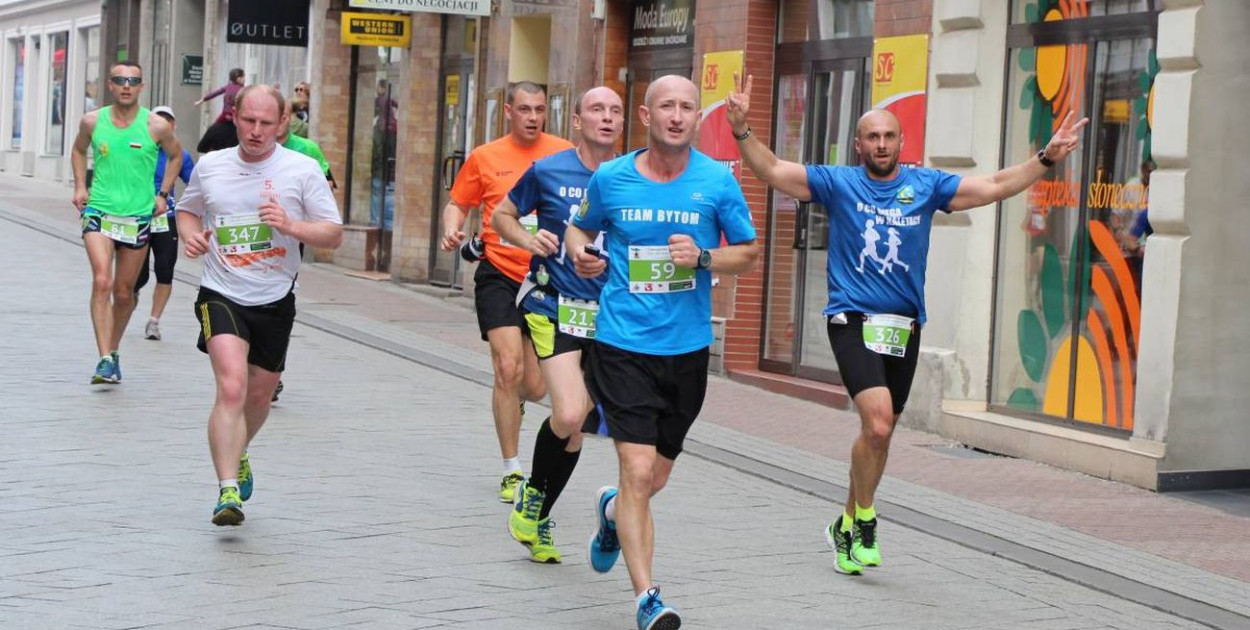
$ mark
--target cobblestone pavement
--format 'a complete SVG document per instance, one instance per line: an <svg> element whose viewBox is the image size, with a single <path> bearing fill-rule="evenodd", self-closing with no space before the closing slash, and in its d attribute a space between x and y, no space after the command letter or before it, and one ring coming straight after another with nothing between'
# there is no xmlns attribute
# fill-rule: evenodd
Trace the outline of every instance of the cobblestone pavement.
<svg viewBox="0 0 1250 630"><path fill-rule="evenodd" d="M251 450L258 486L242 528L218 529L208 522L216 493L204 435L214 387L206 358L195 350L191 286L177 283L158 343L140 338L149 296L146 292L122 349L124 384L108 388L87 385L95 361L87 302L91 276L70 222L8 195L0 209L0 261L5 297L0 306L0 427L7 438L0 460L0 628L632 628L632 600L623 566L603 576L585 566L594 489L615 478L615 460L606 441L592 440L554 516L565 565L533 565L504 529L507 507L494 500L499 465L485 386L469 376L490 368L470 314L445 300L310 267L301 278L301 317L295 332L283 398ZM717 448L818 478L845 479L844 465L808 444L791 443L805 432L832 443L847 418L835 415L836 429L822 434L785 413L830 414L826 410L714 378L705 418L692 435L692 453L679 461L672 483L655 501L659 552L655 572L669 603L681 610L687 628L906 628L1135 629L1207 627L1107 592L897 523L882 512L886 566L857 579L836 575L820 531L841 498L816 496L705 456ZM1250 599L1245 580L1075 531L961 494L892 475L882 487L883 500L1064 556L1087 555L1117 573L1244 615ZM795 420L790 437L736 425L761 406L760 425ZM527 465L534 427L547 411L531 404L521 452ZM458 369L431 369L394 350L406 346ZM941 441L912 431L905 438L916 444ZM1220 520L1236 535L1245 520ZM1069 474L1028 464L1047 476ZM1227 542L1235 555L1247 542Z"/></svg>

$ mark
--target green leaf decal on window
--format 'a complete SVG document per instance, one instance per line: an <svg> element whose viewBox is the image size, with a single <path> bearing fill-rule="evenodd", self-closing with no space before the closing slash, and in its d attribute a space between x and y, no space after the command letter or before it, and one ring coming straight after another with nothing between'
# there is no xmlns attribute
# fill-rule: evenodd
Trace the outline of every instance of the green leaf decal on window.
<svg viewBox="0 0 1250 630"><path fill-rule="evenodd" d="M1041 304L1049 337L1053 339L1060 333L1066 322L1065 298L1066 294L1062 267L1056 249L1048 242L1045 246L1040 281Z"/></svg>
<svg viewBox="0 0 1250 630"><path fill-rule="evenodd" d="M1036 313L1030 310L1024 310L1019 313L1017 328L1021 362L1028 376L1035 382L1041 382L1046 365L1048 350L1047 339L1041 323Z"/></svg>
<svg viewBox="0 0 1250 630"><path fill-rule="evenodd" d="M1017 388L1012 392L1007 401L1007 405L1028 411L1036 411L1040 409L1040 405L1033 391L1027 388Z"/></svg>

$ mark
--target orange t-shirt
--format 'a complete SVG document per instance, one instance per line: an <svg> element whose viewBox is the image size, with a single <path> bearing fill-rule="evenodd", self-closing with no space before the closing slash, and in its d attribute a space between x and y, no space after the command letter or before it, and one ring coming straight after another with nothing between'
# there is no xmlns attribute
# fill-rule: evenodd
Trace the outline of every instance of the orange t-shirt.
<svg viewBox="0 0 1250 630"><path fill-rule="evenodd" d="M483 229L481 237L486 244L486 259L507 276L520 283L529 270L530 253L525 249L500 242L500 237L491 226L491 218L494 210L534 161L573 147L571 143L557 136L542 133L537 141L529 147L520 147L509 135L478 147L472 151L458 174L450 193L451 199L460 207L466 209L481 206Z"/></svg>

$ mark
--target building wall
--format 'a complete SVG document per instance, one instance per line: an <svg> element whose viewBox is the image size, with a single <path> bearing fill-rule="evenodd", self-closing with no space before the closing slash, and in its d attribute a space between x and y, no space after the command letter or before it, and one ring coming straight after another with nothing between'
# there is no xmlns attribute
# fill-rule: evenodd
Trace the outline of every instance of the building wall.
<svg viewBox="0 0 1250 630"><path fill-rule="evenodd" d="M1245 157L1250 133L1238 104L1250 100L1250 82L1240 47L1231 44L1243 40L1250 17L1249 4L1210 1L1164 11L1159 22L1159 57L1163 69L1156 82L1154 155L1162 170L1152 181L1150 219L1155 232L1148 242L1144 288L1142 365L1163 368L1142 374L1140 409L1157 405L1168 413L1163 425L1152 415L1151 428L1166 437L1167 454L1161 467L1165 470L1222 469L1250 470L1250 424L1245 420L1250 401L1246 375L1250 369L1250 297L1244 289L1250 284L1250 239L1240 227L1250 189ZM1149 356L1146 340L1160 344Z"/></svg>
<svg viewBox="0 0 1250 630"><path fill-rule="evenodd" d="M993 300L993 276L997 218L995 205L952 215L936 214L931 241L926 288L926 307L929 316L923 338L922 355L912 396L904 421L916 427L935 428L944 403L984 409L987 392ZM928 120L925 151L928 165L964 176L994 172L1000 165L1007 4L996 0L935 0L933 4Z"/></svg>
<svg viewBox="0 0 1250 630"><path fill-rule="evenodd" d="M745 72L754 76L753 93L756 97L748 119L754 134L767 145L771 142L773 109L771 95L773 91L777 0L699 0L695 10L696 23L694 71L696 79L702 74L702 55L713 52L743 50L745 54ZM760 262L754 270L736 277L723 276L713 292L715 314L726 318L724 358L725 369L754 369L758 366L761 344L760 334L764 300L764 263L768 224L767 187L744 168L741 183L757 233L757 244L760 249Z"/></svg>
<svg viewBox="0 0 1250 630"><path fill-rule="evenodd" d="M340 22L342 10L331 6L330 0L314 0L311 11L310 45L315 51L311 70L310 137L315 138L320 145L333 173L340 174L341 181L334 194L341 210L346 207L346 178L350 170L348 148L348 121L351 117L350 96L354 87L351 83L351 47L340 44Z"/></svg>
<svg viewBox="0 0 1250 630"><path fill-rule="evenodd" d="M72 179L70 156L78 121L84 112L84 95L88 78L85 74L86 53L81 36L82 29L101 24L101 7L97 0L46 0L41 2L0 3L0 65L0 170L52 181L70 183ZM65 135L61 154L46 151L50 128L49 122L52 110L49 77L52 65L52 52L48 39L51 34L69 31L64 117L59 131ZM19 38L25 41L27 53L22 82L23 103L20 147L12 147L14 99L14 50L9 42ZM102 104L103 84L97 83L98 104Z"/></svg>
<svg viewBox="0 0 1250 630"><path fill-rule="evenodd" d="M430 123L438 119L442 112L441 99L427 97L432 93L438 93L441 49L441 18L435 14L414 13L413 18L413 41L401 70L401 78L395 98L404 104L405 114L400 114L396 163L395 220L391 268L392 276L404 281L423 282L428 281L432 226L441 208L434 208L431 191L442 183L436 178L435 158L439 139L436 126Z"/></svg>

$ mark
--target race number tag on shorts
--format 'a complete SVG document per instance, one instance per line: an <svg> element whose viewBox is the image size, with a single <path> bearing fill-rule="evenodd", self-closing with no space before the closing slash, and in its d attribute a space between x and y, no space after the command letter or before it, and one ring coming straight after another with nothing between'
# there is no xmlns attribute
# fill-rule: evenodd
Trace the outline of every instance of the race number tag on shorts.
<svg viewBox="0 0 1250 630"><path fill-rule="evenodd" d="M153 233L164 233L170 231L169 219L167 214L162 213L153 217L150 226L150 231Z"/></svg>
<svg viewBox="0 0 1250 630"><path fill-rule="evenodd" d="M100 232L115 241L131 245L137 244L139 231L139 217L125 217L106 215L100 215Z"/></svg>
<svg viewBox="0 0 1250 630"><path fill-rule="evenodd" d="M538 223L538 217L536 213L531 213L525 216L519 217L519 223L531 236L536 234L539 228ZM500 244L507 247L516 247L518 246L509 242L500 236Z"/></svg>
<svg viewBox="0 0 1250 630"><path fill-rule="evenodd" d="M218 244L218 249L222 254L231 255L270 250L273 246L272 241L272 228L261 221L257 213L241 215L217 215L216 220L216 233Z"/></svg>
<svg viewBox="0 0 1250 630"><path fill-rule="evenodd" d="M581 300L570 298L560 295L558 299L558 330L563 333L582 338L593 339L595 335L595 322L599 309L599 304L595 301Z"/></svg>
<svg viewBox="0 0 1250 630"><path fill-rule="evenodd" d="M914 320L910 318L896 315L867 315L863 324L863 337L866 348L879 354L897 357L904 357L911 333L911 327Z"/></svg>
<svg viewBox="0 0 1250 630"><path fill-rule="evenodd" d="M641 246L629 245L628 250L628 275L631 293L672 293L693 290L696 286L696 276L695 269L678 266L672 260L668 246Z"/></svg>

